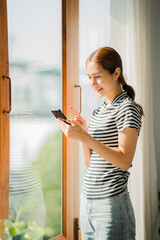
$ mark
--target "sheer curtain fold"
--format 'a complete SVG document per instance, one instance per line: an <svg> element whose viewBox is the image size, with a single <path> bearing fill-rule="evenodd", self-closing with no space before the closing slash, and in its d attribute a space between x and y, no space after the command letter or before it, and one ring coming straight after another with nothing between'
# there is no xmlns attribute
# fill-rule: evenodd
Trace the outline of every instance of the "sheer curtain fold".
<svg viewBox="0 0 160 240"><path fill-rule="evenodd" d="M129 182L129 189L136 216L137 234L136 240L159 240L158 229L160 225L158 203L158 187L156 159L154 137L153 110L153 88L154 80L152 76L150 67L151 65L151 30L151 23L150 8L151 0L111 0L110 9L110 46L116 49L120 54L122 58L124 73L127 77L128 84L132 85L136 93L135 100L138 103L142 105L144 112L146 118L142 117L142 127L140 136L138 140L132 168Z"/></svg>

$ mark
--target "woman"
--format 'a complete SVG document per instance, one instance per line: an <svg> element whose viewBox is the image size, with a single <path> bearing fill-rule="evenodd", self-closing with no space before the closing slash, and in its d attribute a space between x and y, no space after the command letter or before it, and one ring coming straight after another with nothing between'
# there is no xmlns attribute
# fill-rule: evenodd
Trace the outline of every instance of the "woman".
<svg viewBox="0 0 160 240"><path fill-rule="evenodd" d="M82 144L82 149L84 161L88 168L85 176L81 194L80 215L80 225L82 240L131 240L135 239L135 217L127 186L128 178L130 174L128 170L131 166L135 151L137 142L139 136L142 123L141 118L143 114L143 108L134 101L135 93L132 87L127 84L123 76L123 71L121 57L112 47L104 47L96 50L89 56L86 62L86 68L89 79L89 83L98 96L107 98L107 103L105 102L98 108L93 111L91 120L88 130L86 122L71 106L70 108L75 115L74 120L67 120L72 125L69 125L59 119L56 120L65 135L70 138L80 140Z"/></svg>

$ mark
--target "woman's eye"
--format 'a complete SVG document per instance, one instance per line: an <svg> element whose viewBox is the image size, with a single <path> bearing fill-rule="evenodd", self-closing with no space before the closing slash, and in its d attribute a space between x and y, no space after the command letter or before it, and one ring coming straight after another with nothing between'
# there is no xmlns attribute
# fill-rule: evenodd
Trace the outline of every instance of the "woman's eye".
<svg viewBox="0 0 160 240"><path fill-rule="evenodd" d="M96 76L95 79L99 79L100 77L101 76Z"/></svg>
<svg viewBox="0 0 160 240"><path fill-rule="evenodd" d="M96 76L94 77L95 79L100 78L100 76ZM90 79L92 78L88 76L89 80Z"/></svg>

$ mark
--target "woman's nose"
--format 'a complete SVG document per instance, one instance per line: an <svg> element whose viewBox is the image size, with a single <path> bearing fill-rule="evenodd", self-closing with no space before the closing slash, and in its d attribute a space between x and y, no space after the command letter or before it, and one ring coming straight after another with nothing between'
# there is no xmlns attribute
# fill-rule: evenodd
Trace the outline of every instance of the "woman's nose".
<svg viewBox="0 0 160 240"><path fill-rule="evenodd" d="M94 77L93 76L90 80L90 85L93 86L96 82Z"/></svg>

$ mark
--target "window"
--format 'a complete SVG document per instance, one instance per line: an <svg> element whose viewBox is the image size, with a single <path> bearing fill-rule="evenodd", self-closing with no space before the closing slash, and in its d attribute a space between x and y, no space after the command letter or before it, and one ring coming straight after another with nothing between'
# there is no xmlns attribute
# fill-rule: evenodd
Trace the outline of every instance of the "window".
<svg viewBox="0 0 160 240"><path fill-rule="evenodd" d="M22 1L9 1L3 0L0 9L0 29L1 33L0 46L1 57L0 64L2 71L0 78L1 96L0 94L1 110L0 122L1 128L1 143L0 147L1 155L0 161L1 167L0 181L1 187L1 196L0 215L1 219L7 218L14 219L15 212L10 211L12 207L19 197L20 192L26 195L30 195L29 200L25 197L25 201L24 206L28 212L32 213L27 219L35 220L37 224L45 227L45 239L74 239L74 219L78 217L78 210L79 206L78 197L78 175L74 169L78 169L78 143L66 138L55 123L54 117L50 112L52 108L60 108L68 118L73 118L68 107L74 103L74 107L78 108L78 101L77 90L74 85L78 83L75 79L78 79L78 42L76 41L78 37L78 14L79 8L78 1L73 0L69 1L35 1L30 2ZM4 114L3 110L9 108L9 81L6 77L4 81L4 76L11 76L12 96L12 111ZM42 219L38 223L39 216L35 213L36 207L41 210ZM32 191L26 191L28 186ZM77 153L70 150L77 149ZM30 211L31 204L33 211ZM9 61L9 66L5 63ZM41 200L37 201L37 196Z"/></svg>

